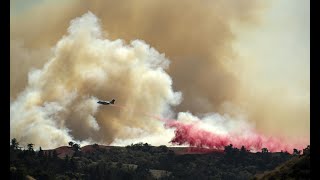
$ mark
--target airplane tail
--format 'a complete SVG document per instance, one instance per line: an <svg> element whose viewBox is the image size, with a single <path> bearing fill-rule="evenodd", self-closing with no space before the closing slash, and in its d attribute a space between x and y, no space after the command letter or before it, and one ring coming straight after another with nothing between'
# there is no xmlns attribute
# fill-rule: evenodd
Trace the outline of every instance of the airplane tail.
<svg viewBox="0 0 320 180"><path fill-rule="evenodd" d="M109 103L114 104L115 100L116 99L111 99L113 100Z"/></svg>

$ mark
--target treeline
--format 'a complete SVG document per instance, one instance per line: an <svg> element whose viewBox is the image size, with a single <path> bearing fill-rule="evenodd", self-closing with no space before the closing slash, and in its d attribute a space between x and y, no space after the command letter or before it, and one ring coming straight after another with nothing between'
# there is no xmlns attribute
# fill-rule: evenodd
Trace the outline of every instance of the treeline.
<svg viewBox="0 0 320 180"><path fill-rule="evenodd" d="M41 148L36 151L33 148L33 144L29 144L27 149L20 148L16 139L12 139L10 147L10 173L11 179L23 179L28 175L38 179L194 179L249 179L254 177L254 175L272 169L294 157L304 156L310 152L310 145L302 151L296 150L292 155L286 152L270 153L265 147L261 152L255 153L251 153L243 147L240 149L234 148L232 145L226 146L223 153L214 152L206 154L191 154L177 155L169 148L165 146L152 146L146 143L133 144L125 147L116 147L104 148L98 144L92 145L94 150L86 153L82 152L80 145L72 142L68 144L70 149L74 152L71 156L66 155L64 158L59 158L59 154L55 150L45 153Z"/></svg>

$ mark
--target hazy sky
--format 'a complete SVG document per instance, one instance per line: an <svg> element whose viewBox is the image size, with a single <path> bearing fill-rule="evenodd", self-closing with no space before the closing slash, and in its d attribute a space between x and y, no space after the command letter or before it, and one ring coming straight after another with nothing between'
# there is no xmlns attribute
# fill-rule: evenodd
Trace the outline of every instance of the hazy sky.
<svg viewBox="0 0 320 180"><path fill-rule="evenodd" d="M34 69L40 69L44 70L43 65L59 54L68 54L67 50L54 52L58 42L63 41L70 28L70 21L90 11L98 17L103 36L109 40L122 39L127 43L136 39L142 40L161 53L170 61L170 65L164 70L172 80L172 84L166 86L167 92L178 91L182 93L181 103L175 106L164 108L176 112L189 112L197 116L210 113L228 114L235 117L241 116L256 127L256 130L267 135L309 138L310 126L310 0L274 0L266 1L244 0L186 1L165 0L161 1L139 0L126 1L98 0L89 1L78 0L63 1L43 0L12 0L10 10L10 42L10 78L11 108L35 102L22 97L33 88L32 80ZM111 122L109 118L122 119L114 113L111 117L102 117L103 113L91 114L107 133L103 133L87 131L81 135L81 128L74 123L66 123L65 127L71 130L71 137L82 140L89 136L100 142L110 143L116 140L120 142L130 142L130 136L122 130L129 126L135 128L137 132L160 129L159 124L149 124L144 127L129 120L119 120L115 123ZM121 92L116 93L114 89L87 90L82 92L81 97L94 96L98 98L113 98L108 92L118 96L118 103L140 104L136 97L132 99L126 98L129 93L119 87ZM161 100L144 104L142 109L156 109L154 113L163 113ZM74 68L73 71L77 73L78 67L87 63L81 58L75 58L73 62L61 66ZM42 103L54 101L43 94L53 93L45 88L38 91L42 95L39 102L32 106L38 107ZM62 81L73 83L76 89L85 89L82 84L76 84L77 80L70 77ZM102 52L87 57L94 58L107 56ZM148 86L148 91L153 92L160 89L153 89ZM54 67L51 72L58 72L59 68ZM54 86L54 82L48 82L48 87ZM148 134L156 139L162 139L155 135ZM66 116L66 122L74 116ZM29 140L27 135L18 135ZM57 58L59 63L63 63L63 59ZM15 124L15 120L10 119L11 123ZM131 138L140 139L139 135ZM119 79L127 79L119 75ZM132 119L140 119L139 115ZM63 84L66 88L70 84ZM170 104L168 99L165 103ZM106 122L111 123L108 127Z"/></svg>
<svg viewBox="0 0 320 180"><path fill-rule="evenodd" d="M269 101L270 98L274 99L275 103L289 106L292 105L297 109L301 106L298 104L304 104L305 108L309 109L310 103L310 2L299 0L281 0L277 1L273 1L265 15L262 16L262 20L258 27L250 29L234 29L238 35L237 40L234 45L238 53L246 59L244 65L243 69L239 69L239 74L243 75L242 80L252 94L259 92L257 95L262 96L261 100ZM310 116L308 111L306 118L298 120L308 133L310 124L309 119ZM270 97L271 93L274 97Z"/></svg>

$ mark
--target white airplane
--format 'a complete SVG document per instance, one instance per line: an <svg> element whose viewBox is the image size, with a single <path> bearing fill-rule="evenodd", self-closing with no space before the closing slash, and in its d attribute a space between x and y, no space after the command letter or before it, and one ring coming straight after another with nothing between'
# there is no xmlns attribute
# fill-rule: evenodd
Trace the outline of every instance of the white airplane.
<svg viewBox="0 0 320 180"><path fill-rule="evenodd" d="M97 103L104 105L114 104L115 100L115 99L110 100L112 101L98 101Z"/></svg>

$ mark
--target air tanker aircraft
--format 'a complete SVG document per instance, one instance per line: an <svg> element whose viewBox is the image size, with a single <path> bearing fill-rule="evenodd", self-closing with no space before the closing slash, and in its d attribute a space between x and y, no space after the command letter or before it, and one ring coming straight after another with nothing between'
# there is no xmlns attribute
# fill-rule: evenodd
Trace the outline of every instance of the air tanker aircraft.
<svg viewBox="0 0 320 180"><path fill-rule="evenodd" d="M115 99L110 100L112 101L98 101L97 103L104 105L114 104L115 100Z"/></svg>

